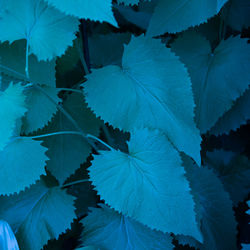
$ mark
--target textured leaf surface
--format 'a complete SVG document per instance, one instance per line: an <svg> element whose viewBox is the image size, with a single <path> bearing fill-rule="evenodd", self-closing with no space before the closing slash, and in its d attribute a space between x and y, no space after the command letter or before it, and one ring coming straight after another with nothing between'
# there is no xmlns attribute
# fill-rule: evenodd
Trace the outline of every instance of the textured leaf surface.
<svg viewBox="0 0 250 250"><path fill-rule="evenodd" d="M204 38L193 32L187 32L174 42L172 48L186 65L190 74L193 86L194 94L196 105L196 121L202 133L207 132L225 112L229 110L233 105L233 101L243 94L243 93L248 87L250 79L249 63L250 57L250 48L247 43L247 39L241 39L239 36L230 38L226 40L222 40L216 49L212 52L209 42Z"/></svg>
<svg viewBox="0 0 250 250"><path fill-rule="evenodd" d="M37 60L36 56L32 55L29 56L29 79L27 79L25 71L25 52L26 44L25 40L21 40L11 43L13 44L8 44L7 42L0 44L0 67L1 71L10 76L20 81L25 81L25 82L29 81L35 84L45 84L51 86L55 86L55 60L45 62Z"/></svg>
<svg viewBox="0 0 250 250"><path fill-rule="evenodd" d="M88 19L101 22L105 21L110 23L115 26L117 26L117 24L112 12L112 0L74 0L73 2L70 0L45 0L49 3L67 14L76 16L80 18Z"/></svg>
<svg viewBox="0 0 250 250"><path fill-rule="evenodd" d="M29 138L24 138L20 139L15 139L6 146L0 153L0 194L8 195L15 192L19 192L34 183L40 178L40 175L45 174L45 167L47 158L45 154L47 148L40 145L40 142L35 141Z"/></svg>
<svg viewBox="0 0 250 250"><path fill-rule="evenodd" d="M209 18L217 14L220 10L227 0L202 0L204 1L196 0L159 0L157 5L155 9L148 28L147 34L151 36L161 35L167 32L172 33L180 32L192 26L198 25L204 22Z"/></svg>
<svg viewBox="0 0 250 250"><path fill-rule="evenodd" d="M247 122L250 118L250 108L249 110L250 104L250 88L243 93L243 95L236 100L232 108L223 115L216 123L211 129L210 132L211 133L215 135L228 134L231 130L235 130L241 126L242 125L246 124Z"/></svg>
<svg viewBox="0 0 250 250"><path fill-rule="evenodd" d="M202 234L204 238L203 246L197 242L197 246L202 250L212 250L210 249L219 250L236 250L236 237L237 233L236 228L237 225L235 219L231 201L229 195L224 189L223 185L215 174L210 170L206 168L199 168L196 166L190 165L187 169L187 176L190 181L192 192L194 196L196 203L196 208L198 212L201 219L201 228Z"/></svg>
<svg viewBox="0 0 250 250"><path fill-rule="evenodd" d="M1 119L0 126L0 150L2 150L6 145L9 140L13 134L16 125L16 121L22 117L25 114L26 110L25 100L25 96L23 93L23 88L21 84L17 84L13 85L12 82L7 89L3 92L0 92L0 121Z"/></svg>
<svg viewBox="0 0 250 250"><path fill-rule="evenodd" d="M133 250L131 249L146 250L146 249L153 250L168 249L170 250L174 248L170 235L157 231L149 229L149 228L135 221L128 217L124 216L104 205L100 204L101 208L92 208L90 214L81 221L84 225L83 238L83 243L86 245L92 245L101 249L108 249Z"/></svg>
<svg viewBox="0 0 250 250"><path fill-rule="evenodd" d="M93 70L93 73L87 76L88 81L83 84L87 102L93 111L105 121L118 128L128 131L138 128L144 127L155 128L163 130L178 149L185 152L190 155L199 163L200 161L200 144L201 138L194 122L194 104L190 79L184 66L172 52L157 40L141 36L132 39L128 46L125 46L122 62L122 68L115 66L108 66L97 70Z"/></svg>
<svg viewBox="0 0 250 250"><path fill-rule="evenodd" d="M250 188L250 163L246 156L241 155L237 155L232 152L220 150L216 150L212 152L207 152L207 159L206 161L209 167L213 169L219 177L223 183L226 191L230 194L232 200L237 207L237 202L243 201L248 196Z"/></svg>
<svg viewBox="0 0 250 250"><path fill-rule="evenodd" d="M66 193L67 192L56 187L50 188L42 181L41 181L36 184L32 185L31 188L26 190L18 195L14 195L9 197L0 197L0 217L7 221L13 229L16 235L21 250L40 250L44 244L46 244L49 239L57 238L63 232L68 229L75 216L73 202L74 204L74 198Z"/></svg>
<svg viewBox="0 0 250 250"><path fill-rule="evenodd" d="M5 250L19 250L18 244L16 240L15 236L9 225L6 221L0 220L0 249Z"/></svg>
<svg viewBox="0 0 250 250"><path fill-rule="evenodd" d="M84 162L91 152L91 147L83 137L79 135L74 135L71 134L67 135L58 135L44 138L44 144L48 149L48 156L50 159L48 162L47 167L60 183L63 183L70 175L74 173L76 169L80 167L80 164ZM98 136L101 123L87 107L85 103L81 94L73 93L68 97L64 103L63 107L73 118L77 123L80 128L85 132L93 135ZM52 122L41 132L46 133L51 133L61 131L76 131L76 128L72 125L71 121L60 112L58 112L56 116L52 119Z"/></svg>
<svg viewBox="0 0 250 250"><path fill-rule="evenodd" d="M194 202L190 193L189 184L185 177L185 173L179 154L163 134L146 130L137 130L131 134L131 138L128 144L129 154L118 151L101 151L101 155L95 155L90 168L90 179L101 197L108 204L116 210L148 226L153 229L157 229L166 232L172 232L176 234L192 235L199 240L203 240L197 226L194 209Z"/></svg>
<svg viewBox="0 0 250 250"><path fill-rule="evenodd" d="M23 132L27 134L42 128L50 121L57 110L57 106L42 92L38 89L34 87L31 87L25 91L26 97L27 95L26 102L28 110L23 120ZM58 92L58 89L44 85L40 87L47 93L48 97L49 96L57 103L59 103L61 99L57 96Z"/></svg>
<svg viewBox="0 0 250 250"><path fill-rule="evenodd" d="M43 60L52 59L53 57L62 55L68 46L72 45L72 41L75 37L75 33L78 28L78 22L76 18L64 15L64 14L52 7L47 6L42 0L4 0L3 10L0 14L0 30L4 30L6 32L1 32L0 39L2 42L7 41L12 42L21 39L26 39L30 47L30 52L35 54L39 60Z"/></svg>

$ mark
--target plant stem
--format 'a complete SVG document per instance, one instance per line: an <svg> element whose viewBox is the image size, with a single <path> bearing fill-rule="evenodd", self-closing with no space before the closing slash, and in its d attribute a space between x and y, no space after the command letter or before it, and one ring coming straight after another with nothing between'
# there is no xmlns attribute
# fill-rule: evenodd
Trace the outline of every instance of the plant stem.
<svg viewBox="0 0 250 250"><path fill-rule="evenodd" d="M104 142L100 139L92 135L88 134L87 133L86 137L89 138L93 139L99 142L108 148L112 151L114 151L114 149L110 146Z"/></svg>
<svg viewBox="0 0 250 250"><path fill-rule="evenodd" d="M41 135L31 136L25 136L25 137L33 139L37 139L47 137L58 135L79 135L85 138L86 136L81 133L82 132L72 131L58 131L60 132L55 132ZM23 135L22 137L24 137Z"/></svg>
<svg viewBox="0 0 250 250"><path fill-rule="evenodd" d="M61 91L69 91L78 93L83 94L82 90L75 89L69 88L55 88Z"/></svg>
<svg viewBox="0 0 250 250"><path fill-rule="evenodd" d="M91 181L87 179L83 179L81 180L75 181L68 183L65 184L60 187L63 188L78 184L88 182L89 182Z"/></svg>
<svg viewBox="0 0 250 250"><path fill-rule="evenodd" d="M25 70L26 76L29 80L29 41L27 38L26 43L26 61Z"/></svg>

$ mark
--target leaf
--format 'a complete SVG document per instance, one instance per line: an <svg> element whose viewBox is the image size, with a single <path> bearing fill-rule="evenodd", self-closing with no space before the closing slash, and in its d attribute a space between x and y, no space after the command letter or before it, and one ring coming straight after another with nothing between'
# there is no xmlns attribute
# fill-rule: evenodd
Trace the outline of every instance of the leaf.
<svg viewBox="0 0 250 250"><path fill-rule="evenodd" d="M245 28L248 28L250 25L250 18L249 14L250 10L250 4L249 0L231 0L226 6L225 10L222 13L222 17L224 21L227 25L231 26L233 30L241 31Z"/></svg>
<svg viewBox="0 0 250 250"><path fill-rule="evenodd" d="M46 173L44 168L48 159L45 154L47 148L41 146L40 143L29 138L20 138L15 139L6 146L0 153L0 169L1 167L0 176L0 194L6 195L12 194L15 192L19 192L37 181L41 177L39 176Z"/></svg>
<svg viewBox="0 0 250 250"><path fill-rule="evenodd" d="M224 185L225 189L230 195L233 202L235 206L240 202L245 200L249 194L250 186L250 163L247 157L241 155L237 155L232 152L220 150L216 150L212 152L207 152L207 157L206 162L208 167L212 168L219 177Z"/></svg>
<svg viewBox="0 0 250 250"><path fill-rule="evenodd" d="M196 108L196 121L202 133L206 133L210 128L214 126L218 119L233 106L233 101L240 97L248 87L250 79L249 66L250 54L250 50L246 39L242 39L238 36L229 38L226 40L222 40L216 49L212 52L209 42L204 38L193 32L187 32L175 41L172 46L173 51L177 54L187 67L190 74L193 86Z"/></svg>
<svg viewBox="0 0 250 250"><path fill-rule="evenodd" d="M45 0L49 3L57 8L61 11L66 13L67 15L71 15L75 16L79 18L89 19L94 21L105 22L103 21L108 22L113 25L117 27L117 23L113 15L112 10L112 0L76 0L72 2L71 0Z"/></svg>
<svg viewBox="0 0 250 250"><path fill-rule="evenodd" d="M74 208L74 198L67 194L65 190L62 190L57 187L48 187L43 180L42 180L19 194L8 197L0 197L0 217L6 220L12 227L15 233L21 249L28 250L40 250L44 244L46 244L49 239L58 238L59 234L60 234L70 227L71 223L75 217Z"/></svg>
<svg viewBox="0 0 250 250"><path fill-rule="evenodd" d="M75 33L78 29L78 20L73 17L67 16L52 7L47 6L42 0L5 0L6 4L2 7L4 8L0 15L0 30L3 30L0 35L0 42L8 41L11 43L16 40L22 39L26 39L30 48L30 52L36 55L39 60L50 60L56 56L60 56L64 53L68 46L72 45L72 41L75 37Z"/></svg>
<svg viewBox="0 0 250 250"><path fill-rule="evenodd" d="M136 130L131 133L131 138L128 144L129 155L117 150L109 151L100 151L100 155L95 155L89 170L90 179L101 197L108 204L116 210L154 229L169 233L191 235L202 242L202 237L197 226L194 209L194 202L190 192L189 184L185 177L185 172L179 154L164 135L156 131L145 130Z"/></svg>
<svg viewBox="0 0 250 250"><path fill-rule="evenodd" d="M230 130L235 130L241 126L242 125L247 124L247 122L250 118L250 108L249 110L250 102L250 89L247 89L243 94L243 95L238 98L234 103L234 104L231 109L226 112L223 116L219 118L215 125L211 128L210 133L216 135L216 136L226 133L224 134L229 134Z"/></svg>
<svg viewBox="0 0 250 250"><path fill-rule="evenodd" d="M28 111L23 119L23 127L22 131L27 134L31 133L35 131L44 127L50 121L57 110L57 106L43 93L38 89L35 87L31 87L25 91L26 96L27 96L26 100ZM57 103L59 103L61 99L57 96L59 90L54 87L50 87L45 85L40 87Z"/></svg>
<svg viewBox="0 0 250 250"><path fill-rule="evenodd" d="M0 70L9 76L11 76L20 81L27 82L31 82L35 84L45 84L54 87L56 83L55 76L55 60L45 62L37 60L36 56L32 55L29 56L29 79L27 79L25 71L25 46L26 48L25 40L19 40L12 43L13 44L8 44L7 42L0 44Z"/></svg>
<svg viewBox="0 0 250 250"><path fill-rule="evenodd" d="M83 243L86 245L92 245L97 248L104 249L111 249L130 250L135 249L140 250L150 249L154 250L167 249L172 250L174 247L171 242L172 242L171 236L158 231L152 230L145 226L135 221L128 217L122 215L102 204L98 204L102 207L100 208L91 208L91 212L81 221L84 225L83 238Z"/></svg>
<svg viewBox="0 0 250 250"><path fill-rule="evenodd" d="M12 82L7 89L3 92L1 90L0 95L0 121L1 119L0 128L0 149L1 151L5 147L12 136L15 129L17 120L21 118L25 113L27 109L26 110L25 100L25 96L23 93L23 88L21 84L17 84L13 85Z"/></svg>
<svg viewBox="0 0 250 250"><path fill-rule="evenodd" d="M169 137L171 141L179 150L187 153L200 163L200 146L201 138L193 120L194 112L194 104L190 80L187 72L184 66L172 52L157 40L141 36L132 39L128 46L125 46L122 62L122 68L117 66L107 66L101 69L93 70L92 74L87 76L87 82L83 84L86 100L91 109L106 122L117 128L127 131L131 131L135 128L146 127L160 129Z"/></svg>
<svg viewBox="0 0 250 250"><path fill-rule="evenodd" d="M6 221L0 220L0 248L3 250L19 250L18 244L16 240L15 236L9 225Z"/></svg>
<svg viewBox="0 0 250 250"><path fill-rule="evenodd" d="M43 144L49 149L47 154L49 158L47 165L48 170L56 177L60 184L61 184L72 174L79 168L81 163L85 161L91 152L91 148L86 139L79 135L67 134L69 135L57 135L49 137L43 139L44 143ZM81 94L74 93L69 95L64 103L63 107L73 118L77 123L80 128L86 133L98 136L99 132L100 124L100 120L96 119L93 113L87 108L85 103ZM76 131L76 129L72 123L66 116L59 111L56 116L52 120L52 121L42 132L42 134L46 133L50 133L62 131Z"/></svg>
<svg viewBox="0 0 250 250"><path fill-rule="evenodd" d="M199 245L199 249L203 250L212 250L210 249L219 250L236 250L236 237L237 233L236 226L237 226L233 210L233 206L228 193L224 189L222 184L216 175L210 170L206 168L199 168L190 164L185 160L185 168L187 172L187 177L190 182L192 193L196 202L196 211L198 211L199 216L201 219L201 229L204 240L203 244L197 243Z"/></svg>
<svg viewBox="0 0 250 250"><path fill-rule="evenodd" d="M159 0L157 5L155 9L148 28L147 35L151 36L155 36L163 34L167 32L172 33L180 32L192 26L198 25L207 21L207 19L217 14L223 6L227 0L202 0L204 1L196 0Z"/></svg>

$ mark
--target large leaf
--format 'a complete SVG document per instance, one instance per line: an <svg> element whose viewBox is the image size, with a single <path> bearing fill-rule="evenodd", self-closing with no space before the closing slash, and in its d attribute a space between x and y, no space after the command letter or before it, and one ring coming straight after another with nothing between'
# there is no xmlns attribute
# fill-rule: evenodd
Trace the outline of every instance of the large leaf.
<svg viewBox="0 0 250 250"><path fill-rule="evenodd" d="M49 188L43 180L31 186L31 187L18 195L14 195L9 197L0 197L0 217L7 221L13 229L16 235L21 250L40 250L44 244L46 244L49 239L57 238L63 232L68 229L75 216L74 209L74 198L66 193L67 192L56 187Z"/></svg>
<svg viewBox="0 0 250 250"><path fill-rule="evenodd" d="M243 93L243 95L236 100L232 108L223 115L216 123L211 129L210 132L211 133L215 135L228 134L231 130L235 130L241 126L242 125L247 124L247 123L250 118L250 108L249 110L250 104L250 88Z"/></svg>
<svg viewBox="0 0 250 250"><path fill-rule="evenodd" d="M57 106L47 97L49 96L57 103L59 103L61 99L57 96L58 92L58 89L44 85L39 88L42 88L45 93L33 86L29 87L31 88L26 89L25 93L27 97L26 100L28 110L23 120L23 132L26 133L30 133L39 129L43 128L50 121L57 110ZM48 96L45 95L47 94Z"/></svg>
<svg viewBox="0 0 250 250"><path fill-rule="evenodd" d="M101 208L92 208L90 214L81 221L84 226L83 237L83 241L84 245L91 245L101 249L108 249L131 250L135 249L140 250L161 250L165 249L170 250L174 248L170 235L157 231L149 229L149 228L135 221L128 217L124 216L104 205L100 204Z"/></svg>
<svg viewBox="0 0 250 250"><path fill-rule="evenodd" d="M47 158L45 154L47 148L40 145L40 142L35 141L29 138L23 138L19 139L15 139L8 144L0 153L0 194L8 195L15 192L19 192L37 181L40 177L40 175L45 174L45 167Z"/></svg>
<svg viewBox="0 0 250 250"><path fill-rule="evenodd" d="M190 74L193 86L194 94L196 105L196 121L202 133L207 132L225 112L229 110L233 105L233 101L243 94L243 93L248 87L250 79L249 63L250 57L250 48L247 43L247 39L242 39L238 36L229 38L226 40L222 40L213 52L208 41L196 33L192 32L186 32L173 43L172 48L186 65Z"/></svg>
<svg viewBox="0 0 250 250"><path fill-rule="evenodd" d="M115 26L117 26L117 24L112 12L112 0L73 0L75 1L67 0L46 0L47 2L69 15L73 15L80 18L88 19L101 22L105 21L110 23Z"/></svg>
<svg viewBox="0 0 250 250"><path fill-rule="evenodd" d="M19 119L25 114L26 110L25 100L25 96L23 93L23 88L21 84L17 84L13 85L12 82L7 89L3 92L0 92L0 121L1 119L0 126L0 150L2 150L6 145L9 140L13 134L14 130L15 129L17 120Z"/></svg>
<svg viewBox="0 0 250 250"><path fill-rule="evenodd" d="M47 6L42 0L3 0L5 4L2 5L3 9L0 14L0 30L2 31L0 35L0 42L8 41L11 43L16 40L22 39L26 39L30 47L30 52L35 54L39 60L43 60L52 59L53 57L62 55L68 46L72 45L72 41L75 37L75 33L78 28L78 21L76 18L64 15L64 14L52 7Z"/></svg>
<svg viewBox="0 0 250 250"><path fill-rule="evenodd" d="M209 167L213 169L219 177L223 183L226 191L228 191L235 206L239 202L244 201L247 197L250 191L250 163L246 156L241 155L237 155L229 151L216 150L212 152L207 152L207 157L206 162Z"/></svg>
<svg viewBox="0 0 250 250"><path fill-rule="evenodd" d="M55 176L60 183L62 183L72 174L79 168L81 163L85 161L91 152L91 148L86 139L79 135L66 134L64 135L57 135L49 137L44 138L44 145L49 148L48 152L49 160L47 166L48 170ZM73 118L77 123L80 128L87 134L88 133L93 135L98 136L101 123L87 107L81 94L73 93L68 97L64 103L63 107ZM62 131L76 131L75 127L69 119L63 114L59 111L46 128L41 132L46 133L50 133Z"/></svg>
<svg viewBox="0 0 250 250"><path fill-rule="evenodd" d="M157 5L155 9L148 28L147 34L151 36L161 35L167 32L174 33L182 31L192 26L198 25L202 23L207 21L207 19L217 14L220 10L227 0L202 0L204 1L196 0L159 0Z"/></svg>
<svg viewBox="0 0 250 250"><path fill-rule="evenodd" d="M237 233L236 226L237 226L233 210L233 206L228 193L224 189L223 185L215 174L210 170L206 168L199 168L193 165L190 161L184 160L187 173L187 177L190 182L192 193L196 202L196 210L201 220L201 229L204 240L203 245L197 242L196 246L202 250L236 250L236 237ZM186 239L185 242L190 242L194 245L194 240Z"/></svg>
<svg viewBox="0 0 250 250"><path fill-rule="evenodd" d="M12 43L13 44L8 44L7 42L0 44L0 70L6 74L20 81L26 81L24 82L30 81L36 84L45 84L51 86L55 86L55 60L44 62L46 61L38 61L35 55L29 55L29 80L26 76L25 69L25 49L26 47L25 40L20 40Z"/></svg>
<svg viewBox="0 0 250 250"><path fill-rule="evenodd" d="M101 151L99 155L95 155L90 168L90 179L101 197L108 204L116 210L152 228L166 232L178 234L191 235L201 241L202 237L197 226L194 209L194 202L190 192L189 184L185 177L185 173L180 156L165 136L156 131L145 130L136 130L131 134L131 138L128 144L129 152L128 154L116 150L110 151Z"/></svg>
<svg viewBox="0 0 250 250"><path fill-rule="evenodd" d="M187 72L184 66L172 52L157 40L141 36L132 39L128 46L125 46L122 62L122 68L118 66L108 66L97 70L93 70L93 73L87 76L88 81L83 84L87 102L93 111L105 121L118 128L128 131L138 128L144 127L155 128L163 130L177 148L193 157L199 164L200 160L200 144L201 140L199 132L194 123L194 103L190 80Z"/></svg>

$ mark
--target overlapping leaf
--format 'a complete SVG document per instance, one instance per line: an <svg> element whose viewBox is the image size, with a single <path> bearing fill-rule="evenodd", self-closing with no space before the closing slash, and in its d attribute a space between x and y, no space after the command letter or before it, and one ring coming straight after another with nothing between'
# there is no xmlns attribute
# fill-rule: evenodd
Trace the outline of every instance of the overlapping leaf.
<svg viewBox="0 0 250 250"><path fill-rule="evenodd" d="M73 2L70 0L45 0L49 3L57 8L63 12L67 13L65 14L73 15L80 18L88 19L101 22L105 21L115 26L117 26L117 24L112 12L112 0L74 0Z"/></svg>
<svg viewBox="0 0 250 250"><path fill-rule="evenodd" d="M196 0L159 0L157 5L155 9L148 28L147 34L151 36L161 35L167 32L174 33L182 31L192 26L198 25L204 22L209 18L217 14L223 6L227 0L202 0L204 1Z"/></svg>
<svg viewBox="0 0 250 250"><path fill-rule="evenodd" d="M25 93L27 97L26 102L28 110L23 120L23 132L28 134L44 127L50 121L57 110L57 105L56 107L55 103L59 103L61 99L57 96L58 92L58 89L44 85L39 88L42 88L45 93L33 86L26 90ZM54 101L53 103L48 97L49 95Z"/></svg>
<svg viewBox="0 0 250 250"><path fill-rule="evenodd" d="M215 125L216 121L227 111L233 106L233 101L240 97L248 87L250 79L249 65L250 55L250 48L247 43L246 39L242 39L238 36L228 38L227 40L223 40L213 52L208 41L196 33L192 32L186 32L173 43L172 48L186 65L190 74L193 86L196 108L196 121L202 133L206 132Z"/></svg>
<svg viewBox="0 0 250 250"><path fill-rule="evenodd" d="M122 62L122 68L118 66L107 66L101 69L93 70L93 73L87 76L88 81L83 84L87 102L93 111L105 121L118 128L128 131L138 128L145 127L161 129L170 139L173 144L180 150L185 152L190 155L199 163L200 161L200 144L201 140L199 132L194 123L194 103L190 80L187 72L184 66L172 52L157 40L141 36L132 39L128 46L125 46Z"/></svg>
<svg viewBox="0 0 250 250"><path fill-rule="evenodd" d="M50 239L56 238L69 227L75 216L74 209L74 198L67 194L65 190L62 190L57 187L48 187L43 180L31 186L31 188L26 190L18 195L14 195L9 197L0 197L0 217L7 221L13 229L15 233L21 249L30 250L40 250L43 246Z"/></svg>
<svg viewBox="0 0 250 250"><path fill-rule="evenodd" d="M80 167L80 164L84 162L90 153L91 152L91 148L85 138L80 135L65 134L63 135L58 135L44 138L44 145L49 148L48 153L49 160L47 166L47 167L60 183L63 183L70 175L74 173L76 169ZM85 103L81 94L73 93L66 100L63 107L73 118L77 123L80 128L86 133L98 136L99 132L100 124L100 120L96 119L93 113L87 108ZM65 115L60 112L55 116L50 123L41 133L50 133L62 131L76 131L75 127L72 123Z"/></svg>
<svg viewBox="0 0 250 250"><path fill-rule="evenodd" d="M40 175L45 174L45 167L47 158L45 154L47 148L40 145L40 142L35 141L29 138L23 138L19 139L15 139L8 144L0 153L0 194L8 195L17 192L17 193L34 183L40 178Z"/></svg>
<svg viewBox="0 0 250 250"><path fill-rule="evenodd" d="M49 60L56 56L59 56L63 54L68 46L72 45L72 41L75 37L75 33L78 28L78 20L73 17L67 16L54 8L49 6L41 0L4 0L3 8L0 14L0 30L5 31L0 33L0 42L8 41L11 43L16 40L22 39L26 39L30 48L30 52L36 55L39 60Z"/></svg>
<svg viewBox="0 0 250 250"><path fill-rule="evenodd" d="M0 92L0 121L1 119L0 126L0 150L1 150L5 147L12 136L15 128L17 120L21 118L25 113L27 111L25 101L25 96L23 93L23 88L21 84L17 84L13 85L12 82L7 89L3 92ZM10 175L9 178L11 177Z"/></svg>
<svg viewBox="0 0 250 250"><path fill-rule="evenodd" d="M135 249L142 250L161 250L165 249L170 250L174 248L170 235L157 231L149 229L149 228L135 221L128 217L124 216L102 204L100 204L101 208L92 208L90 214L81 221L84 226L83 237L83 241L84 245L90 245L94 246L98 249L110 249L131 250Z"/></svg>
<svg viewBox="0 0 250 250"><path fill-rule="evenodd" d="M129 154L114 150L112 151L101 151L99 155L95 155L90 168L90 178L101 197L107 203L116 210L152 228L166 232L178 234L191 235L200 241L202 240L196 221L194 209L194 202L191 195L188 181L186 180L185 173L179 154L164 135L155 131L150 131L146 130L136 130L131 134L131 138L128 144L129 150Z"/></svg>

